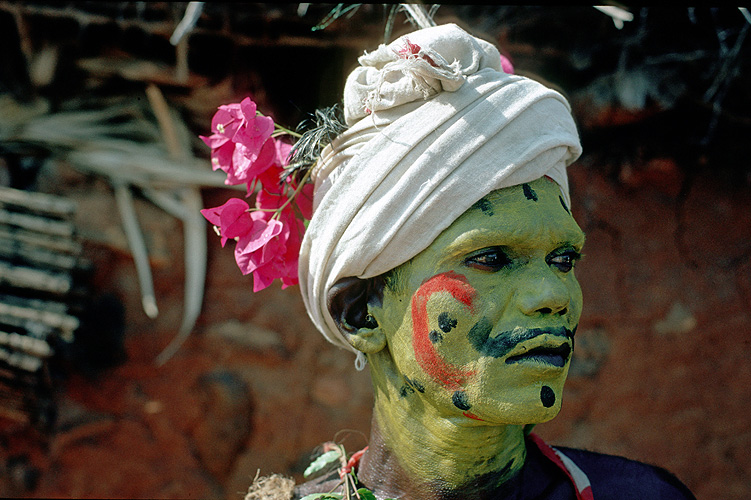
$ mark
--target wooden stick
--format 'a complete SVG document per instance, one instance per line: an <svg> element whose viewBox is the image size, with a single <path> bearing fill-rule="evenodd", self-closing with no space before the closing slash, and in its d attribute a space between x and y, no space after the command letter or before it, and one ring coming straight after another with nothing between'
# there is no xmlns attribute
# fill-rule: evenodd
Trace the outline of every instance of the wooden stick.
<svg viewBox="0 0 751 500"><path fill-rule="evenodd" d="M170 109L162 93L156 85L150 84L146 89L146 93L160 127L167 150L173 159L179 159L185 156L179 142L175 127L170 116Z"/></svg>
<svg viewBox="0 0 751 500"><path fill-rule="evenodd" d="M0 258L10 261L20 261L28 265L52 268L57 270L72 271L79 263L79 258L68 254L60 253L37 247L23 242L0 238Z"/></svg>
<svg viewBox="0 0 751 500"><path fill-rule="evenodd" d="M154 292L152 275L145 243L139 227L133 203L130 187L124 184L116 183L114 187L116 200L121 216L124 228L134 260L141 290L142 306L148 317L152 319L158 317L158 309Z"/></svg>
<svg viewBox="0 0 751 500"><path fill-rule="evenodd" d="M23 353L8 350L3 347L0 347L0 361L3 361L12 366L31 373L36 373L42 365L42 359Z"/></svg>
<svg viewBox="0 0 751 500"><path fill-rule="evenodd" d="M190 75L188 61L188 37L185 37L176 44L176 55L175 78L177 82L184 84L188 82Z"/></svg>
<svg viewBox="0 0 751 500"><path fill-rule="evenodd" d="M34 338L16 333L11 333L0 331L0 345L22 351L27 354L40 358L49 358L53 353L52 349L48 343L44 340Z"/></svg>
<svg viewBox="0 0 751 500"><path fill-rule="evenodd" d="M14 241L18 244L22 244L32 247L37 247L45 249L49 251L53 251L71 255L79 255L82 251L82 244L75 240L57 237L53 238L47 235L27 231L19 229L12 230L6 227L0 226L0 240L5 241Z"/></svg>
<svg viewBox="0 0 751 500"><path fill-rule="evenodd" d="M75 231L75 227L72 222L55 220L47 217L42 217L25 213L21 213L5 210L0 208L0 224L21 228L27 230L58 237L73 237Z"/></svg>
<svg viewBox="0 0 751 500"><path fill-rule="evenodd" d="M69 199L48 194L27 191L6 187L0 187L0 205L15 207L20 207L32 212L52 216L64 218L69 218L73 216L76 210L76 204Z"/></svg>
<svg viewBox="0 0 751 500"><path fill-rule="evenodd" d="M67 294L72 289L72 277L68 274L21 266L16 266L0 261L0 284L3 284L15 287L29 289L61 295Z"/></svg>
<svg viewBox="0 0 751 500"><path fill-rule="evenodd" d="M11 316L18 319L35 321L44 324L61 331L63 340L72 341L73 332L78 328L80 321L74 316L62 313L52 310L48 310L17 305L7 303L0 300L0 316L5 315ZM41 304L45 301L39 301Z"/></svg>

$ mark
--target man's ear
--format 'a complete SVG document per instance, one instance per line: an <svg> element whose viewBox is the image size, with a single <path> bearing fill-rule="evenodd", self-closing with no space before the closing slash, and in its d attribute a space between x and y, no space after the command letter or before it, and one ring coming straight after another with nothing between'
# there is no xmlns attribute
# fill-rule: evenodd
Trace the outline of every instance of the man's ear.
<svg viewBox="0 0 751 500"><path fill-rule="evenodd" d="M336 323L339 330L348 340L351 345L363 353L372 354L382 350L386 345L386 336L378 322L371 313L380 308L383 294L383 280L379 278L361 279L354 277L348 277L340 280L329 289L327 300L329 312Z"/></svg>

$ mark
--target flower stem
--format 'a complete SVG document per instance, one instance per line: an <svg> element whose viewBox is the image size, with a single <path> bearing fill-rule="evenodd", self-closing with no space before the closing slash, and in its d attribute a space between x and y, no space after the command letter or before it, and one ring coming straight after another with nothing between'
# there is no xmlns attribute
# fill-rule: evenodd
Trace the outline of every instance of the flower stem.
<svg viewBox="0 0 751 500"><path fill-rule="evenodd" d="M298 138L298 139L302 137L302 134L299 133L277 124L275 124L275 132L272 133L272 137L277 137L283 135L289 135Z"/></svg>
<svg viewBox="0 0 751 500"><path fill-rule="evenodd" d="M272 133L272 137L277 137L283 135L290 135L297 138L301 138L303 136L299 133L282 126L275 122L274 121L274 125L275 131ZM264 114L257 110L256 112L256 116L264 117Z"/></svg>
<svg viewBox="0 0 751 500"><path fill-rule="evenodd" d="M295 190L280 207L277 208L274 217L278 218L280 215L283 209L287 207L291 202L299 193L302 189L310 176L310 170L308 170L303 177L299 182Z"/></svg>

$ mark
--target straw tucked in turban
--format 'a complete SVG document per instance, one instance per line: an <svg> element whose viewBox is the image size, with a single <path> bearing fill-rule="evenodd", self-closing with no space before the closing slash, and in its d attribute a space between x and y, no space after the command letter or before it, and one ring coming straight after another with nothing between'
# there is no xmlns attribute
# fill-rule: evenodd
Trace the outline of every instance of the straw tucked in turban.
<svg viewBox="0 0 751 500"><path fill-rule="evenodd" d="M569 206L568 185L565 168L581 154L578 135L567 101L558 93L528 78L502 73L500 54L492 44L473 37L455 25L451 24L415 31L358 58L360 65L348 77L344 93L345 118L349 128L324 149L314 175L316 182L315 211L304 238L300 255L299 272L301 292L311 320L330 342L353 350L327 310L327 291L342 277L368 278L381 275L417 255L466 210L491 191L532 181L546 175L558 183Z"/></svg>

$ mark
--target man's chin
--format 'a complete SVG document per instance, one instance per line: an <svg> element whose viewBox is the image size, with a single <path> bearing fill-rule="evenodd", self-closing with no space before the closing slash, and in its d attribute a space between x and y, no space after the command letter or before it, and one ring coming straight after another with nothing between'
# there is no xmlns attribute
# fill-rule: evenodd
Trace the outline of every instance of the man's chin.
<svg viewBox="0 0 751 500"><path fill-rule="evenodd" d="M559 384L544 384L534 387L528 387L523 390L515 391L514 397L501 400L487 400L474 406L468 411L464 412L464 416L480 422L502 425L515 425L538 424L546 422L557 416L561 409L563 383Z"/></svg>

